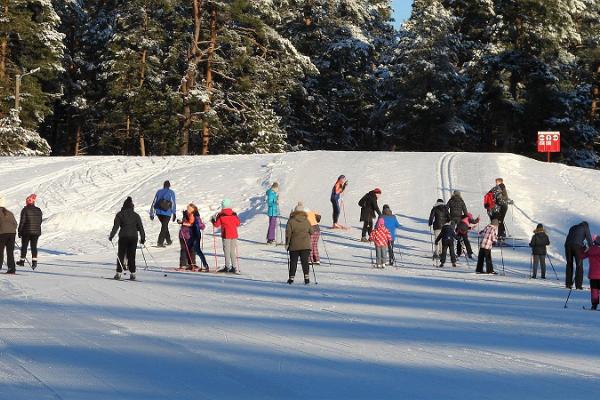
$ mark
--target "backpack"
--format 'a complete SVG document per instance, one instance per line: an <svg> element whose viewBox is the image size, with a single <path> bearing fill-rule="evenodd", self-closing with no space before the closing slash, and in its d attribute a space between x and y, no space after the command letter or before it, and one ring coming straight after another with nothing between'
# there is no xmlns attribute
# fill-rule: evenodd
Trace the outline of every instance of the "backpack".
<svg viewBox="0 0 600 400"><path fill-rule="evenodd" d="M166 199L162 199L158 202L157 207L158 209L164 211L168 211L172 209L172 202Z"/></svg>
<svg viewBox="0 0 600 400"><path fill-rule="evenodd" d="M490 210L494 208L495 208L496 204L495 197L491 190L484 197L483 201L484 207L486 210Z"/></svg>

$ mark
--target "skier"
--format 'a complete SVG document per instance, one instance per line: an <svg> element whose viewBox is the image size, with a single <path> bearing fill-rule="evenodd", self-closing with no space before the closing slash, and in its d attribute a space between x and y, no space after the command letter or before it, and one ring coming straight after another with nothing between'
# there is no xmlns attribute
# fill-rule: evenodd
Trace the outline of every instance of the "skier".
<svg viewBox="0 0 600 400"><path fill-rule="evenodd" d="M142 246L145 242L145 231L140 216L134 210L134 205L131 197L127 197L120 211L116 214L113 227L108 240L112 242L118 230L119 231L118 252L118 257L116 269L115 280L120 280L122 271L125 264L125 256L127 256L127 267L130 272L130 280L136 280L136 254L138 239L138 231L139 233L139 241Z"/></svg>
<svg viewBox="0 0 600 400"><path fill-rule="evenodd" d="M385 225L391 235L392 239L389 243L388 249L389 261L389 266L393 266L395 262L394 245L396 242L397 237L396 230L402 228L398 221L396 217L393 213L390 207L387 204L382 207L382 216Z"/></svg>
<svg viewBox="0 0 600 400"><path fill-rule="evenodd" d="M467 213L465 217L459 222L456 229L457 237L457 256L460 257L462 253L463 244L467 253L468 258L473 259L473 253L468 234L471 229L480 222L480 216L474 219L472 213Z"/></svg>
<svg viewBox="0 0 600 400"><path fill-rule="evenodd" d="M513 201L509 198L507 190L502 178L498 178L494 181L496 185L490 190L494 198L495 206L490 214L490 219L497 219L499 222L499 228L498 233L499 241L503 242L507 235L506 236L505 218L508 210L509 204L513 204Z"/></svg>
<svg viewBox="0 0 600 400"><path fill-rule="evenodd" d="M366 234L370 235L373 228L373 220L376 216L381 216L381 212L377 203L377 201L381 195L381 189L377 188L364 195L361 199L358 204L361 208L360 222L363 222L362 235L361 242L368 242L369 240Z"/></svg>
<svg viewBox="0 0 600 400"><path fill-rule="evenodd" d="M15 239L17 228L17 223L13 213L6 208L6 203L4 198L0 195L0 269L2 268L4 257L4 251L6 248L7 262L7 274L16 274L16 267L14 257Z"/></svg>
<svg viewBox="0 0 600 400"><path fill-rule="evenodd" d="M311 250L309 259L312 264L320 265L320 257L318 248L320 236L320 228L319 223L321 220L321 215L316 212L309 209L305 209L310 226L311 224L312 231L310 239L311 241ZM302 206L304 205L300 202L297 204Z"/></svg>
<svg viewBox="0 0 600 400"><path fill-rule="evenodd" d="M546 279L546 265L545 260L547 253L547 247L550 243L549 238L545 232L544 227L540 222L536 228L529 244L532 249L532 279L536 279L537 273L538 263L541 267L541 279Z"/></svg>
<svg viewBox="0 0 600 400"><path fill-rule="evenodd" d="M31 245L31 251L32 255L31 268L35 270L37 268L38 258L38 240L41 235L42 211L35 204L37 198L36 194L32 194L26 198L26 206L22 209L18 229L18 237L22 239L20 259L16 264L20 266L24 266L29 245Z"/></svg>
<svg viewBox="0 0 600 400"><path fill-rule="evenodd" d="M342 193L344 192L348 184L345 175L340 175L337 180L332 189L330 200L332 204L333 210L333 229L341 229L345 227L338 223L340 212L340 202Z"/></svg>
<svg viewBox="0 0 600 400"><path fill-rule="evenodd" d="M171 246L172 242L168 226L171 218L174 223L176 219L176 197L174 192L170 188L171 184L168 180L163 183L163 188L156 193L150 209L150 219L153 220L156 214L161 224L161 230L157 242L157 247L165 247L164 243L166 239L166 245Z"/></svg>
<svg viewBox="0 0 600 400"><path fill-rule="evenodd" d="M194 209L193 213L194 219L194 223L192 231L192 247L196 253L200 258L204 272L209 272L209 266L206 258L203 252L201 245L203 232L206 227L202 220L197 207L192 204Z"/></svg>
<svg viewBox="0 0 600 400"><path fill-rule="evenodd" d="M237 246L238 232L238 228L240 225L240 220L237 214L231 209L231 200L227 198L224 198L221 204L221 210L219 213L212 217L211 221L215 228L221 228L221 235L223 244L223 248L225 260L225 265L216 272L223 273L236 273L239 267L237 261L238 251Z"/></svg>
<svg viewBox="0 0 600 400"><path fill-rule="evenodd" d="M461 195L460 191L455 190L452 196L448 202L447 206L449 210L451 220L457 225L468 213L466 205Z"/></svg>
<svg viewBox="0 0 600 400"><path fill-rule="evenodd" d="M583 265L581 256L585 247L590 247L592 243L591 235L588 223L585 221L571 227L566 238L565 245L565 257L567 261L566 268L566 277L565 284L567 288L571 289L573 285L573 261L574 259L576 264L575 281L576 289L581 290L583 289Z"/></svg>
<svg viewBox="0 0 600 400"><path fill-rule="evenodd" d="M432 209L430 213L429 222L428 221L429 226L433 228L434 237L438 237L441 232L442 227L448 222L450 221L450 216L447 205L442 199L438 199ZM442 245L441 242L436 245L434 250L433 259L437 259L441 253L442 249Z"/></svg>
<svg viewBox="0 0 600 400"><path fill-rule="evenodd" d="M455 225L453 221L444 224L440 233L436 239L434 244L442 243L442 250L440 258L440 263L439 268L443 268L444 264L446 260L448 250L450 251L450 255L451 259L452 267L456 267L456 261L457 263L456 254L454 248L454 240L458 238L455 231Z"/></svg>
<svg viewBox="0 0 600 400"><path fill-rule="evenodd" d="M590 281L591 303L592 304L591 309L596 311L599 303L600 281L600 237L595 236L591 247L587 251L583 253L583 258L589 258L589 268L588 277Z"/></svg>
<svg viewBox="0 0 600 400"><path fill-rule="evenodd" d="M181 225L179 234L180 250L180 260L179 265L181 269L191 270L193 271L196 267L196 252L195 243L198 236L199 225L198 224L199 215L197 207L194 204L190 203L184 211L182 219L176 222ZM203 267L207 267L204 264L205 260L203 262Z"/></svg>
<svg viewBox="0 0 600 400"><path fill-rule="evenodd" d="M486 265L486 274L498 274L494 271L492 262L491 251L494 245L498 239L498 231L499 221L495 219L491 221L491 223L479 234L484 234L480 246L476 270L476 274L482 274L484 261Z"/></svg>
<svg viewBox="0 0 600 400"><path fill-rule="evenodd" d="M276 240L276 234L277 220L279 216L279 203L278 198L279 184L275 181L271 186L271 188L267 190L266 195L267 199L268 211L269 223L267 235L267 244L275 244Z"/></svg>
<svg viewBox="0 0 600 400"><path fill-rule="evenodd" d="M392 240L392 237L389 230L386 228L385 223L383 218L378 218L375 229L371 233L369 240L373 242L375 246L376 254L376 263L375 267L383 269L386 261L386 253Z"/></svg>
<svg viewBox="0 0 600 400"><path fill-rule="evenodd" d="M309 269L309 260L311 245L311 237L313 230L308 219L307 213L305 211L303 206L300 202L295 208L290 217L286 226L286 248L289 253L289 278L287 283L291 285L294 281L299 258L301 262L304 276L304 284L310 284Z"/></svg>

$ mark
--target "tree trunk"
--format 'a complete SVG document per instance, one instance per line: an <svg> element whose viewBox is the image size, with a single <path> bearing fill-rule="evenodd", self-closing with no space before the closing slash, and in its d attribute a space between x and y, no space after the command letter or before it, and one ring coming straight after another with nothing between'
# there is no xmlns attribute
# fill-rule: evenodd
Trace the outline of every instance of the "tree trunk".
<svg viewBox="0 0 600 400"><path fill-rule="evenodd" d="M145 140L143 131L140 130L139 141L140 139L140 155L143 157L147 156L146 155L145 144Z"/></svg>
<svg viewBox="0 0 600 400"><path fill-rule="evenodd" d="M3 36L0 43L0 82L4 80L6 76L6 61L8 54L8 37L9 33L7 31ZM9 7L8 9L9 0L3 0L3 18L8 20Z"/></svg>
<svg viewBox="0 0 600 400"><path fill-rule="evenodd" d="M207 155L209 152L209 147L210 129L209 122L207 118L207 115L211 108L211 92L213 85L212 63L217 40L216 22L217 20L217 10L215 4L211 2L210 33L210 42L207 54L206 75L206 85L208 100L204 105L203 129L202 138L202 155Z"/></svg>
<svg viewBox="0 0 600 400"><path fill-rule="evenodd" d="M81 131L81 126L79 123L76 130L75 143L74 156L78 156L80 155Z"/></svg>
<svg viewBox="0 0 600 400"><path fill-rule="evenodd" d="M596 119L600 102L600 85L597 83L592 87L592 101L591 108L590 117L592 121ZM600 79L600 61L596 68L594 75L595 81L598 82Z"/></svg>

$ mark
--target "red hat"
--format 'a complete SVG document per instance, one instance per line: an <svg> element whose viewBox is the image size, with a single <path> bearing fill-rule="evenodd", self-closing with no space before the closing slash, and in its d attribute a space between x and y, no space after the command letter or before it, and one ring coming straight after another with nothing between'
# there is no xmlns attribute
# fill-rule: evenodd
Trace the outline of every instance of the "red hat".
<svg viewBox="0 0 600 400"><path fill-rule="evenodd" d="M26 205L33 205L36 201L37 197L36 194L32 194L26 198Z"/></svg>
<svg viewBox="0 0 600 400"><path fill-rule="evenodd" d="M375 194L381 194L382 192L380 188L375 188L374 191Z"/></svg>

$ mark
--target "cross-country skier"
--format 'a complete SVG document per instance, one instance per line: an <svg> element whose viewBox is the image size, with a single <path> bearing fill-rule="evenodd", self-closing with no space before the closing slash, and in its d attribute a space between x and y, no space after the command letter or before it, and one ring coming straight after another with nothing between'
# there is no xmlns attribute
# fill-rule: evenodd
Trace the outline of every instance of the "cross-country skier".
<svg viewBox="0 0 600 400"><path fill-rule="evenodd" d="M467 255L470 259L473 259L473 253L468 234L471 229L476 225L479 224L480 216L474 219L472 213L468 213L458 224L456 228L457 238L458 236L457 245L457 256L460 257L462 253L462 248L464 245Z"/></svg>
<svg viewBox="0 0 600 400"><path fill-rule="evenodd" d="M178 221L181 225L179 236L180 246L180 268L184 268L188 270L194 270L196 266L195 255L199 255L205 272L209 270L207 261L200 247L201 231L205 229L205 225L202 222L197 207L191 202L184 211L182 220Z"/></svg>
<svg viewBox="0 0 600 400"><path fill-rule="evenodd" d="M565 284L567 288L571 289L573 285L573 260L576 264L575 279L575 289L582 290L584 270L583 272L582 254L585 248L589 248L592 243L591 233L587 222L585 221L571 227L566 238L565 245L565 257L567 261L566 268L566 277Z"/></svg>
<svg viewBox="0 0 600 400"><path fill-rule="evenodd" d="M225 260L225 265L216 272L225 273L237 273L238 267L237 262L238 250L237 246L238 232L238 228L240 225L240 220L237 214L231 209L231 200L227 198L224 198L221 204L221 210L219 213L212 217L211 221L215 228L220 228L223 245L223 248Z"/></svg>
<svg viewBox="0 0 600 400"><path fill-rule="evenodd" d="M498 274L494 271L491 253L492 249L498 238L498 229L499 221L495 219L479 234L483 234L480 246L476 270L477 274L483 274L483 264L486 263L486 274Z"/></svg>
<svg viewBox="0 0 600 400"><path fill-rule="evenodd" d="M442 244L442 252L441 252L439 268L443 268L444 264L446 260L448 249L450 252L451 262L453 267L456 267L457 258L454 249L454 240L458 238L455 231L455 225L453 221L446 223L443 227L435 242L437 244L441 242Z"/></svg>
<svg viewBox="0 0 600 400"><path fill-rule="evenodd" d="M532 274L531 278L536 280L537 276L538 263L541 267L541 279L546 279L546 265L545 260L547 253L547 247L550 243L548 235L545 232L544 227L541 223L538 224L530 241L529 245L532 250Z"/></svg>
<svg viewBox="0 0 600 400"><path fill-rule="evenodd" d="M349 183L344 175L340 175L337 180L332 189L330 200L332 204L333 210L333 229L341 229L345 227L338 223L338 221L340 214L340 206L341 196Z"/></svg>
<svg viewBox="0 0 600 400"><path fill-rule="evenodd" d="M442 199L438 199L435 204L430 213L429 222L428 221L429 226L433 228L433 233L435 238L437 238L441 232L442 227L448 222L450 221L450 216L447 205ZM441 253L442 249L442 245L440 241L435 247L433 257L433 259L437 259Z"/></svg>
<svg viewBox="0 0 600 400"><path fill-rule="evenodd" d="M592 306L590 307L594 310L598 309L597 308L599 303L600 281L600 237L596 236L593 241L591 247L583 254L583 258L589 258L589 268L588 277L590 281L591 302Z"/></svg>
<svg viewBox="0 0 600 400"><path fill-rule="evenodd" d="M136 280L136 253L138 241L138 232L139 234L139 241L142 246L145 242L145 231L140 216L134 210L134 204L131 197L127 197L120 211L115 216L113 228L109 236L109 241L112 241L118 231L119 235L116 273L114 277L115 281L121 279L122 268L125 264L125 257L127 257L127 267L130 272L130 280Z"/></svg>
<svg viewBox="0 0 600 400"><path fill-rule="evenodd" d="M155 215L157 216L161 224L161 230L158 237L157 244L158 247L165 247L164 243L166 239L166 245L171 245L172 242L168 226L171 219L174 223L176 219L176 197L174 191L170 189L171 185L168 180L163 183L163 188L156 193L150 209L150 219L153 220Z"/></svg>
<svg viewBox="0 0 600 400"><path fill-rule="evenodd" d="M383 218L379 218L377 221L376 226L373 230L370 235L369 240L373 242L375 246L376 256L376 263L375 267L383 269L385 265L386 261L386 254L388 250L392 237L389 230L386 228L385 223Z"/></svg>
<svg viewBox="0 0 600 400"><path fill-rule="evenodd" d="M0 269L2 268L4 257L4 251L6 248L7 262L7 268L8 266L7 274L16 274L16 267L14 258L15 240L17 228L17 223L13 213L6 208L6 203L4 198L0 195Z"/></svg>
<svg viewBox="0 0 600 400"><path fill-rule="evenodd" d="M453 194L447 204L449 211L451 220L457 225L468 213L466 205L461 195L460 191L456 190L453 193Z"/></svg>
<svg viewBox="0 0 600 400"><path fill-rule="evenodd" d="M32 260L31 265L32 269L36 269L38 262L38 240L41 235L42 211L36 205L37 196L32 194L26 198L26 206L22 209L18 229L18 235L22 241L21 245L20 260L16 264L20 266L24 266L29 245L31 245Z"/></svg>
<svg viewBox="0 0 600 400"><path fill-rule="evenodd" d="M360 221L363 222L362 235L361 242L368 242L369 240L366 234L370 235L373 228L373 220L376 216L381 216L381 212L377 203L378 200L382 193L381 189L377 188L364 195L358 203L361 208Z"/></svg>
<svg viewBox="0 0 600 400"><path fill-rule="evenodd" d="M505 217L508 211L509 204L513 203L508 194L503 178L498 178L494 181L496 185L489 191L493 194L495 202L495 207L491 210L487 210L491 220L496 218L499 222L498 236L500 241L504 241L506 237Z"/></svg>
<svg viewBox="0 0 600 400"><path fill-rule="evenodd" d="M266 195L267 199L268 211L269 223L267 235L267 244L275 244L276 240L276 234L277 220L280 214L279 207L278 193L279 191L279 184L275 181L271 186L271 188L267 190Z"/></svg>
<svg viewBox="0 0 600 400"><path fill-rule="evenodd" d="M294 281L297 268L298 260L300 259L302 266L304 277L304 284L310 284L309 267L309 261L311 245L311 235L313 231L303 206L300 202L295 208L288 221L286 228L286 248L289 252L289 278L287 283L291 285Z"/></svg>
<svg viewBox="0 0 600 400"><path fill-rule="evenodd" d="M389 244L388 249L389 262L389 266L393 266L395 261L394 246L396 242L397 236L396 230L402 228L396 217L393 213L390 207L387 204L382 207L382 216L385 225L391 235L392 239Z"/></svg>
<svg viewBox="0 0 600 400"><path fill-rule="evenodd" d="M311 250L309 259L312 264L320 265L319 243L320 235L320 228L319 223L321 220L321 215L316 212L309 209L305 209L309 223L312 229L311 238ZM303 206L301 202L297 204Z"/></svg>

